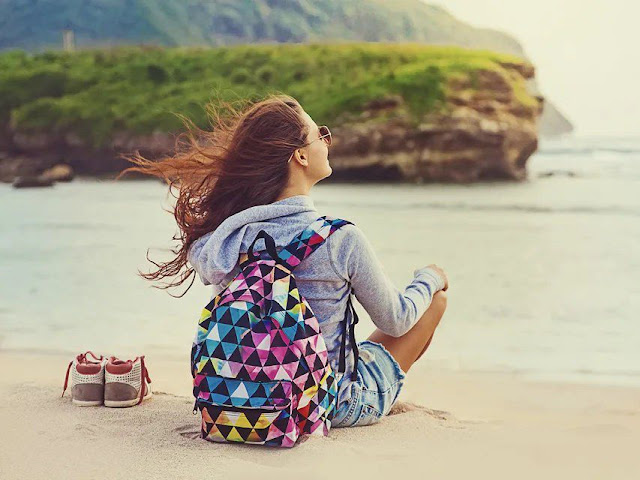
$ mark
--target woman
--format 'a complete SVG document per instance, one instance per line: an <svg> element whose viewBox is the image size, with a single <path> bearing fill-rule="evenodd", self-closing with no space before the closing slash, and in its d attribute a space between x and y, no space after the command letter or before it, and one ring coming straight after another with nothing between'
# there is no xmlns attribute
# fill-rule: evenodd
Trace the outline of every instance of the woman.
<svg viewBox="0 0 640 480"><path fill-rule="evenodd" d="M174 259L165 263L154 263L159 269L141 276L151 280L179 276L163 288L180 285L196 272L204 284L213 286L213 297L239 272L238 262L260 230L264 230L274 238L277 247L282 247L320 216L309 194L312 186L333 173L327 157L332 135L326 126L319 127L294 98L284 95L273 95L241 112L226 104L230 112L224 117L216 113L213 132L198 131L198 139L190 133L188 149L160 162L151 162L138 155L131 160L138 165L124 171L137 171L163 178L172 186L179 181L179 190L174 215L180 230L179 245ZM446 307L447 277L441 268L431 265L415 270L412 282L400 292L387 277L369 241L357 226L349 223L338 230L305 261L296 268L295 274L300 293L305 297L319 321L334 372L338 372L338 360L343 328L340 321L345 317L350 287L378 329L366 340L358 344L359 358L356 366L348 341L346 372L339 380L338 404L332 427L372 424L389 412L400 392L407 372L427 348ZM357 380L352 380L351 372L357 368Z"/></svg>

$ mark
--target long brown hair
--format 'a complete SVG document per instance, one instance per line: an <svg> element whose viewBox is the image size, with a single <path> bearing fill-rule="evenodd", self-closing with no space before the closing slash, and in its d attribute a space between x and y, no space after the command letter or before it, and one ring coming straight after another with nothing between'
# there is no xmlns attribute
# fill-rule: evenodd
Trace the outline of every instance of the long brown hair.
<svg viewBox="0 0 640 480"><path fill-rule="evenodd" d="M148 273L138 272L144 279L155 281L169 277L178 277L156 288L166 289L180 285L193 275L193 279L180 298L189 290L195 279L194 269L187 266L187 257L190 246L201 236L214 230L228 217L250 207L274 202L287 185L289 175L288 160L295 149L305 146L309 128L302 118L302 108L295 99L287 95L271 94L262 100L237 108L230 102L220 101L205 106L213 128L209 131L201 130L186 117L179 115L188 130L177 136L175 154L155 161L145 159L137 151L132 157L123 156L136 165L121 172L116 179L129 172L138 172L160 178L168 183L170 192L177 200L172 211L180 232L172 238L180 243L171 251L175 256L172 260L158 263L150 259L147 252L147 259L158 268ZM173 194L174 188L178 189L178 195ZM188 142L180 143L186 137Z"/></svg>

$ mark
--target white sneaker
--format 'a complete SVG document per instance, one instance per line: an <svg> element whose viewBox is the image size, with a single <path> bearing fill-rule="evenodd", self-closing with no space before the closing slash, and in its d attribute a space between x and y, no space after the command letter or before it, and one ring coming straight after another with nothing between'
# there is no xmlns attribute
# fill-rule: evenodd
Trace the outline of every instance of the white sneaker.
<svg viewBox="0 0 640 480"><path fill-rule="evenodd" d="M104 394L105 371L106 359L102 356L98 357L91 351L79 354L70 362L66 373L62 397L67 389L69 378L71 372L72 384L71 388L72 404L79 406L98 406L103 404Z"/></svg>
<svg viewBox="0 0 640 480"><path fill-rule="evenodd" d="M104 405L108 407L128 407L137 405L152 397L152 393L148 384L151 382L147 368L145 367L144 355L131 360L124 361L112 356L106 364L105 371Z"/></svg>

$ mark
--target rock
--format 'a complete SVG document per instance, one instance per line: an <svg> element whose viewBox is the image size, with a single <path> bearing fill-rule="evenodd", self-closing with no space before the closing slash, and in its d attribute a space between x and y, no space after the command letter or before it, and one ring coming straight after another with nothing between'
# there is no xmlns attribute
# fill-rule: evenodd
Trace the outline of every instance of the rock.
<svg viewBox="0 0 640 480"><path fill-rule="evenodd" d="M539 132L541 136L552 137L570 133L572 132L574 128L570 121L561 113L555 105L546 101L543 113L539 121Z"/></svg>
<svg viewBox="0 0 640 480"><path fill-rule="evenodd" d="M127 132L122 132L116 133L110 141L110 148L117 151L125 151L129 152L138 149L143 149L151 155L163 155L168 151L175 147L175 139L173 135L164 132L156 131L146 135L138 135Z"/></svg>
<svg viewBox="0 0 640 480"><path fill-rule="evenodd" d="M61 137L52 133L28 133L17 131L13 133L12 140L13 144L18 150L26 152L36 152L51 151L52 148L60 148L63 144Z"/></svg>
<svg viewBox="0 0 640 480"><path fill-rule="evenodd" d="M14 179L13 184L13 188L21 188L44 187L49 187L54 185L53 180L45 178L41 176L30 176L25 177L19 176Z"/></svg>
<svg viewBox="0 0 640 480"><path fill-rule="evenodd" d="M3 152L0 156L0 181L7 183L12 183L16 177L20 176L25 177L32 177L39 176L45 170L53 165L51 158L38 156L34 157L24 156L14 156Z"/></svg>
<svg viewBox="0 0 640 480"><path fill-rule="evenodd" d="M514 79L526 85L525 79L533 76L533 68L525 67L520 71L514 64L502 65L511 69L506 76L495 71L480 71L476 76L477 89L469 89L471 84L466 78L455 77L449 84L445 110L426 115L417 126L408 115L391 117L386 110L383 117L364 119L333 129L335 142L330 151L334 179L402 180L421 183L427 181L468 182L484 179L496 178L520 180L526 178L526 162L538 145L537 122L542 110L543 98L536 92L530 92L529 100L523 103L522 92L516 93L508 76L519 75ZM369 107L399 105L403 105L394 99L394 103L384 100Z"/></svg>
<svg viewBox="0 0 640 480"><path fill-rule="evenodd" d="M518 73L526 79L530 79L534 77L535 73L535 67L531 63L527 62L514 63L512 62L500 62L500 65L505 68L517 71Z"/></svg>
<svg viewBox="0 0 640 480"><path fill-rule="evenodd" d="M49 179L55 182L67 182L71 181L74 177L74 172L72 167L66 164L57 164L51 168L44 171L41 176L45 179Z"/></svg>

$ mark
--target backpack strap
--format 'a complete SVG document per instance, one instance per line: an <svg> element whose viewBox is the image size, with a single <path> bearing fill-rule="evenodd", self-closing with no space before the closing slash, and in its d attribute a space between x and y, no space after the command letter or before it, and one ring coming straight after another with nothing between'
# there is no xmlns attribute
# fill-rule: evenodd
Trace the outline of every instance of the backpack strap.
<svg viewBox="0 0 640 480"><path fill-rule="evenodd" d="M260 256L254 253L254 248L257 241L261 238L263 239L265 244L266 250L268 252L272 259L278 261L279 259L274 240L267 232L261 229L251 244L248 249L247 254L247 262L257 261Z"/></svg>
<svg viewBox="0 0 640 480"><path fill-rule="evenodd" d="M253 251L256 242L260 237L265 240L266 251L272 259L281 264L292 271L306 258L325 242L327 238L342 226L353 223L349 221L324 215L318 218L293 239L289 244L277 252L272 238L263 231L259 232L249 249L248 258L244 263L254 260L258 257ZM352 381L357 381L357 369L359 354L354 329L359 320L351 299L353 288L349 285L350 290L347 297L347 307L344 320L344 329L339 356L339 362L338 373L344 373L346 369L346 347L347 337L349 337L354 356L354 369L351 376ZM350 317L354 320L350 323Z"/></svg>
<svg viewBox="0 0 640 480"><path fill-rule="evenodd" d="M300 263L324 243L327 238L341 227L352 222L327 216L322 216L315 221L302 232L288 245L279 252L279 256L282 262L286 263L292 271ZM354 369L351 375L351 381L357 381L357 369L359 354L355 334L355 326L359 320L351 299L353 292L351 285L349 285L350 290L347 296L347 307L344 320L344 330L339 355L338 372L343 374L346 370L346 347L347 337L349 337L354 356Z"/></svg>
<svg viewBox="0 0 640 480"><path fill-rule="evenodd" d="M355 337L355 326L359 321L358 315L352 302L352 295L354 292L350 284L349 285L350 290L347 296L347 308L345 314L345 330L342 339L339 355L339 359L338 372L343 373L346 371L346 348L347 336L349 336L352 350L354 355L354 363L353 370L351 373L351 381L357 381L358 377L357 378L358 373L357 369L359 356L358 346ZM353 319L350 323L349 319L349 315Z"/></svg>
<svg viewBox="0 0 640 480"><path fill-rule="evenodd" d="M324 215L317 219L298 235L286 246L282 248L278 255L280 261L292 271L306 258L325 242L327 238L341 227L352 222L345 220Z"/></svg>

